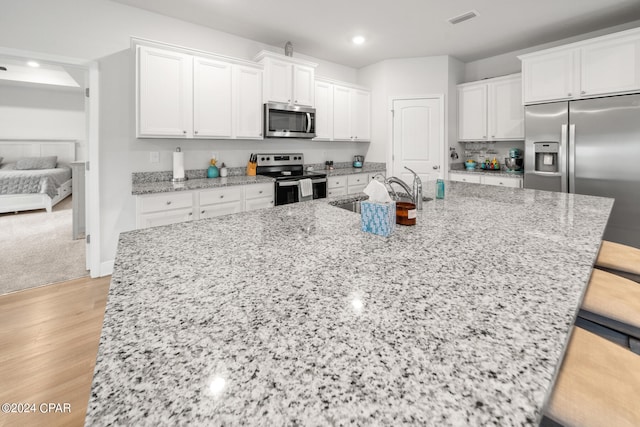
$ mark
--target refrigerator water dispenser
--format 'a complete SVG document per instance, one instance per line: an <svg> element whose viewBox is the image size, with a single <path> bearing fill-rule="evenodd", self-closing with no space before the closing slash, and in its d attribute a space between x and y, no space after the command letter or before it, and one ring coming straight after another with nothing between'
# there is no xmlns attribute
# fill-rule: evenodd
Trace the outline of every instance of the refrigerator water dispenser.
<svg viewBox="0 0 640 427"><path fill-rule="evenodd" d="M559 144L556 142L534 142L535 162L535 172L547 172L556 173L559 171L558 162Z"/></svg>

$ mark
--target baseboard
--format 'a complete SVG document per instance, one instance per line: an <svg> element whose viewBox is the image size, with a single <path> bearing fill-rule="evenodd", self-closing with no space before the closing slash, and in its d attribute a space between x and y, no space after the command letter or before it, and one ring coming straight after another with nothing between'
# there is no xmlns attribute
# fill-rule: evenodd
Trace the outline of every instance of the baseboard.
<svg viewBox="0 0 640 427"><path fill-rule="evenodd" d="M110 275L113 273L114 264L114 260L110 260L108 261L102 262L100 265L100 270L98 275L96 276L91 275L93 276L91 277L102 277Z"/></svg>

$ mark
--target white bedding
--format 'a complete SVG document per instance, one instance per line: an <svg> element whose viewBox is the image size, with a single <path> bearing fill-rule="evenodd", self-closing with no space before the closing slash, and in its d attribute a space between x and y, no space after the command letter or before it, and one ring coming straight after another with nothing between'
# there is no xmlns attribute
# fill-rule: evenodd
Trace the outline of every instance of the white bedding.
<svg viewBox="0 0 640 427"><path fill-rule="evenodd" d="M59 165L54 169L20 170L15 169L15 163L0 165L0 195L31 194L46 194L52 199L58 195L58 189L62 184L71 179L71 167L64 165Z"/></svg>

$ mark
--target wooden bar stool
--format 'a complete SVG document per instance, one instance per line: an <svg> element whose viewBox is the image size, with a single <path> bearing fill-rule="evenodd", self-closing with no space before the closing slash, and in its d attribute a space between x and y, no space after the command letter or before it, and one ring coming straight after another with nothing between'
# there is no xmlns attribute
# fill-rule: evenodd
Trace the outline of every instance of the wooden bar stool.
<svg viewBox="0 0 640 427"><path fill-rule="evenodd" d="M640 283L640 249L633 247L621 244L603 240L600 249L595 265L599 268L619 274Z"/></svg>
<svg viewBox="0 0 640 427"><path fill-rule="evenodd" d="M626 349L583 329L575 327L545 413L541 426L570 426L593 427L612 426L623 427L640 426L640 356Z"/></svg>
<svg viewBox="0 0 640 427"><path fill-rule="evenodd" d="M623 334L629 337L626 345L636 351L640 351L640 285L623 277L594 268L578 316L605 327ZM586 328L593 332L600 333L590 328ZM582 326L579 322L575 324Z"/></svg>

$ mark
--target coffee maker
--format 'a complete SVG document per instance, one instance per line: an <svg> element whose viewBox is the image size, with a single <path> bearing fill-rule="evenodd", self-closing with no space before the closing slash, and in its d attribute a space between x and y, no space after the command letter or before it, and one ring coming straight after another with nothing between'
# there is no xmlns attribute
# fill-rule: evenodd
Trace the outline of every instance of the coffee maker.
<svg viewBox="0 0 640 427"><path fill-rule="evenodd" d="M524 159L523 161L522 151L518 148L511 148L509 151L509 157L506 157L505 160L506 172L519 174L523 174L523 165Z"/></svg>

